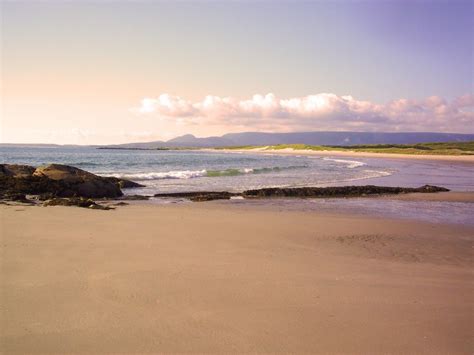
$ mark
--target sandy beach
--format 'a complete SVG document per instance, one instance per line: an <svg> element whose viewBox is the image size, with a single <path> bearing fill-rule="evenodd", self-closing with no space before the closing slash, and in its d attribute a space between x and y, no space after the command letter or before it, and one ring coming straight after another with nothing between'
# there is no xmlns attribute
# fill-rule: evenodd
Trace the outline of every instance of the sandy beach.
<svg viewBox="0 0 474 355"><path fill-rule="evenodd" d="M213 202L204 204L150 205L139 204L121 207L111 211L100 211L71 207L0 206L1 230L1 319L0 352L4 354L141 353L254 353L407 354L471 354L474 345L472 316L473 302L472 257L473 227L349 215L244 208Z"/></svg>
<svg viewBox="0 0 474 355"><path fill-rule="evenodd" d="M473 0L363 0L0 0L0 355L283 354L360 355L474 355L474 173Z"/></svg>
<svg viewBox="0 0 474 355"><path fill-rule="evenodd" d="M248 153L267 154L290 155L328 156L343 157L356 157L375 158L398 159L403 159L426 160L463 163L471 165L474 164L474 155L426 155L382 153L361 152L351 151L344 151L330 150L320 151L301 149L286 148L284 149L267 149L267 147L260 147L262 148L244 149L203 149L203 150L234 153Z"/></svg>

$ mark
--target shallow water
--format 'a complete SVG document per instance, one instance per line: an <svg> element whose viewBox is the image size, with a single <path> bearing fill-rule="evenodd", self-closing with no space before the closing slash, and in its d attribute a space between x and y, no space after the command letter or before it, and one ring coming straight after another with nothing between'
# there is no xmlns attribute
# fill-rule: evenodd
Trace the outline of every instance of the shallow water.
<svg viewBox="0 0 474 355"><path fill-rule="evenodd" d="M287 211L315 211L329 213L336 213L340 212L359 215L406 219L424 221L434 223L441 223L460 224L470 226L474 226L474 218L472 218L474 211L474 203L470 202L426 201L414 201L372 197L366 197L362 198L340 198L322 199L318 198L310 199L278 199L256 200L234 200L227 202L234 205L276 208Z"/></svg>

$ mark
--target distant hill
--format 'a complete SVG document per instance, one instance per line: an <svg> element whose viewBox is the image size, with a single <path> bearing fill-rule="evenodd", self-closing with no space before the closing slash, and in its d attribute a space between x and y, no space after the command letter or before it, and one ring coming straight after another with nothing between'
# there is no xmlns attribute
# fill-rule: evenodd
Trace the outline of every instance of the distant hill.
<svg viewBox="0 0 474 355"><path fill-rule="evenodd" d="M427 132L405 133L365 132L310 132L288 133L267 133L250 132L246 133L227 134L222 137L233 141L238 145L263 145L286 144L295 144L299 143L303 144L320 145L342 145L379 144L409 144L429 142L450 142L469 141L474 140L474 134L429 133Z"/></svg>
<svg viewBox="0 0 474 355"><path fill-rule="evenodd" d="M150 149L168 147L168 148L191 147L201 148L206 147L215 147L257 145L298 144L323 145L336 145L347 146L365 144L410 144L432 142L459 142L474 141L474 134L441 133L419 132L398 132L394 133L380 132L307 132L285 133L275 133L246 132L242 133L230 133L219 137L215 137L198 138L191 134L183 135L167 141L158 141L142 143L133 143L107 146L117 148L133 148Z"/></svg>
<svg viewBox="0 0 474 355"><path fill-rule="evenodd" d="M187 148L225 147L255 145L265 146L267 145L290 144L325 145L333 145L346 146L370 144L406 144L446 142L461 142L474 141L474 134L441 133L419 132L399 132L395 133L379 132L311 132L277 133L245 132L241 133L231 133L220 136L216 136L200 138L196 137L192 134L188 134L165 141L142 142L113 145L91 146L92 147L127 149ZM78 147L74 145L30 144L0 144L0 147Z"/></svg>
<svg viewBox="0 0 474 355"><path fill-rule="evenodd" d="M211 147L224 146L235 145L234 140L223 137L225 136L219 137L214 137L198 138L190 134L185 135L177 137L173 139L167 141L166 144L169 144L181 146L202 147Z"/></svg>

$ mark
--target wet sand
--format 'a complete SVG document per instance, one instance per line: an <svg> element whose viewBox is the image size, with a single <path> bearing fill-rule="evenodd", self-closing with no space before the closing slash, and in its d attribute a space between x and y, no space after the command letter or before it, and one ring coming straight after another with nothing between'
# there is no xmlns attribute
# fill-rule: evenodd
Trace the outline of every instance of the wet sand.
<svg viewBox="0 0 474 355"><path fill-rule="evenodd" d="M363 217L351 215L236 208L218 203L156 206L136 204L105 212L71 207L46 207L0 206L1 230L0 353L156 353L161 352L240 353L289 352L293 353L392 354L471 354L473 347L473 310L472 247L474 232L473 227Z"/></svg>
<svg viewBox="0 0 474 355"><path fill-rule="evenodd" d="M451 191L447 192L442 192L430 194L424 193L415 193L385 196L382 198L389 199L393 199L407 201L426 201L449 202L461 202L474 203L474 192L466 192Z"/></svg>

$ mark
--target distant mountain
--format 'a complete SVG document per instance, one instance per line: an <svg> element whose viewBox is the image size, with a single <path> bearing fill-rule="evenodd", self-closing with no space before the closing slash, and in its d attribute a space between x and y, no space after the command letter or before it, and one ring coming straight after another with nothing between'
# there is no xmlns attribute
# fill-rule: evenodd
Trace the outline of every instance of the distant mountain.
<svg viewBox="0 0 474 355"><path fill-rule="evenodd" d="M304 144L319 145L342 145L346 146L362 144L409 144L429 142L455 142L474 141L474 134L441 133L419 132L398 132L394 133L380 132L306 132L284 133L275 133L245 132L243 133L232 133L217 137L198 138L191 134L183 135L167 141L158 141L142 143L133 143L107 146L117 148L133 148L150 149L168 147L168 148L189 147L203 148L204 147L217 147L250 145Z"/></svg>
<svg viewBox="0 0 474 355"><path fill-rule="evenodd" d="M435 133L423 132L398 132L394 133L378 132L307 132L285 133L269 133L247 132L245 133L233 133L225 135L222 137L233 141L238 145L265 145L288 144L334 145L344 145L348 146L362 144L410 144L428 142L469 141L474 140L474 134Z"/></svg>
<svg viewBox="0 0 474 355"><path fill-rule="evenodd" d="M191 134L180 136L173 139L167 141L166 144L178 145L179 146L202 147L230 146L235 144L233 140L223 137L214 137L198 138Z"/></svg>
<svg viewBox="0 0 474 355"><path fill-rule="evenodd" d="M106 147L108 148L112 148L133 149L153 149L158 148L169 147L165 141L155 141L151 142L147 142L131 143L122 144L110 145L106 145L100 147L102 148Z"/></svg>

